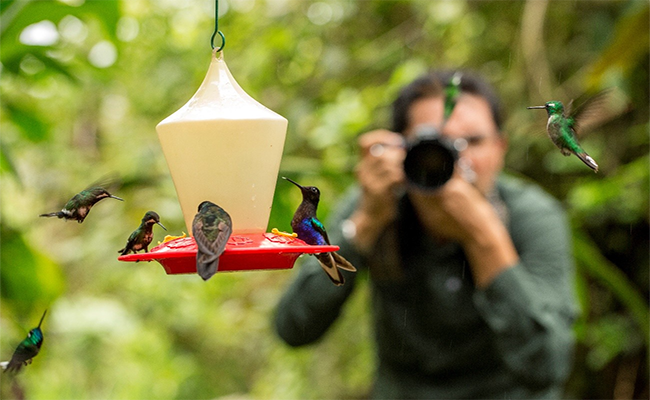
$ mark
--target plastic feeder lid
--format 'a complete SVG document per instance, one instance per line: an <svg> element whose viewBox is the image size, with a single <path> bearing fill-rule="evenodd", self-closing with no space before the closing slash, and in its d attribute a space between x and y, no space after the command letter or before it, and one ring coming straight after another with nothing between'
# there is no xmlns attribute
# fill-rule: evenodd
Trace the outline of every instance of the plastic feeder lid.
<svg viewBox="0 0 650 400"><path fill-rule="evenodd" d="M302 240L292 237L270 233L260 234L232 235L227 243L224 253L220 257L218 272L225 272L259 270L291 269L297 258L303 254L314 254L335 251L339 250L339 246L330 245L324 246L309 245ZM118 257L119 261L131 262L156 260L163 266L167 274L189 274L196 273L196 259L197 247L193 237L184 237L163 243L155 247L149 253L130 254Z"/></svg>

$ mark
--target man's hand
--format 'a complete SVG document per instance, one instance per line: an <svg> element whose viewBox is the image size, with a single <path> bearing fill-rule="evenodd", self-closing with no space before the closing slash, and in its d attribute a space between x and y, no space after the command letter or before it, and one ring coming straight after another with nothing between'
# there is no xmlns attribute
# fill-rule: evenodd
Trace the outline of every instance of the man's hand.
<svg viewBox="0 0 650 400"><path fill-rule="evenodd" d="M501 223L491 204L486 199L475 187L458 176L454 175L447 183L434 193L429 193L414 189L408 192L420 220L429 233L438 238L456 241L462 244L471 241L477 240L480 232L491 225Z"/></svg>
<svg viewBox="0 0 650 400"><path fill-rule="evenodd" d="M356 176L362 190L362 194L358 208L349 219L357 227L354 242L358 249L364 252L370 251L384 228L395 219L397 212L397 192L404 182L403 161L405 156L404 141L402 135L386 130L375 130L362 135L358 141L361 152L361 159L356 168Z"/></svg>
<svg viewBox="0 0 650 400"><path fill-rule="evenodd" d="M456 174L446 184L433 194L415 190L408 192L419 219L427 231L435 237L459 242L464 249L474 276L477 287L485 287L502 271L515 265L518 260L518 256L508 232L491 204L475 187Z"/></svg>
<svg viewBox="0 0 650 400"><path fill-rule="evenodd" d="M402 135L385 130L375 130L360 136L358 141L361 151L362 158L356 169L357 179L363 191L363 202L368 212L377 215L394 213L396 201L395 192L404 182L403 162L405 155Z"/></svg>

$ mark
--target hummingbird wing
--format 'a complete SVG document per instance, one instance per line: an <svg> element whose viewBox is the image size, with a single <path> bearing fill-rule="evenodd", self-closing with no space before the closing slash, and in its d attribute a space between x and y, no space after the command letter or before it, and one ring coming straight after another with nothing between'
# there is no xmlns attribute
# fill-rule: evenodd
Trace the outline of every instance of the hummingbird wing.
<svg viewBox="0 0 650 400"><path fill-rule="evenodd" d="M93 188L100 187L105 189L109 192L112 193L124 186L127 186L131 184L131 182L123 180L117 172L112 172L107 174L100 177L87 186L86 186L84 190L89 190Z"/></svg>
<svg viewBox="0 0 650 400"><path fill-rule="evenodd" d="M14 372L18 372L26 362L30 360L37 355L40 349L37 345L31 344L33 343L23 341L19 344L14 353L11 359L8 363L6 367L5 371Z"/></svg>
<svg viewBox="0 0 650 400"><path fill-rule="evenodd" d="M566 114L574 130L579 137L590 130L616 117L629 109L629 103L626 97L621 91L614 88L610 88L602 91L591 97L574 110L572 111L573 99L567 107Z"/></svg>
<svg viewBox="0 0 650 400"><path fill-rule="evenodd" d="M207 236L214 236L213 228L206 231L207 226L205 226L202 218L197 214L193 223L193 234L198 248L197 257L197 272L204 280L208 279L218 271L218 264L219 258L225 249L228 240L232 232L231 225L221 220L217 221L216 228L217 232L212 241Z"/></svg>
<svg viewBox="0 0 650 400"><path fill-rule="evenodd" d="M331 256L332 265L345 270L356 272L356 268L348 261L346 259L335 252L327 253ZM313 227L325 240L328 245L330 244L324 225L316 218L311 218L311 222ZM324 261L319 258L319 261L330 277L334 281L335 278L343 284L343 278L338 271L334 277L330 273L325 265L325 261L330 261L326 259ZM340 279L337 277L340 276Z"/></svg>
<svg viewBox="0 0 650 400"><path fill-rule="evenodd" d="M312 217L310 221L312 226L316 232L318 232L324 239L325 241L329 246L330 242L327 233L324 226L316 217Z"/></svg>
<svg viewBox="0 0 650 400"><path fill-rule="evenodd" d="M139 228L138 228L130 234L129 238L127 239L127 243L124 248L118 251L120 253L123 255L128 254L129 250L135 250L133 249L134 245L141 242L144 235L144 230Z"/></svg>

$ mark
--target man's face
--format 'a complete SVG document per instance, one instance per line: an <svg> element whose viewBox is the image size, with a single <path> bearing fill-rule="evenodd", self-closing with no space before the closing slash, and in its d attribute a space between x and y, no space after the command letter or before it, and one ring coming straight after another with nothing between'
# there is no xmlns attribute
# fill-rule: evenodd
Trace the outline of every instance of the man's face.
<svg viewBox="0 0 650 400"><path fill-rule="evenodd" d="M497 176L503 167L505 153L507 148L507 143L499 134L491 113L489 103L481 97L475 95L463 93L459 98L453 111L442 131L442 135L452 140L462 138L466 140L468 145L466 149L460 152L461 158L465 158L476 175L475 186L484 194L488 193L493 187ZM409 124L405 134L407 139L412 138L418 126L424 124L440 127L443 120L444 103L442 97L430 97L418 100L413 103L409 111Z"/></svg>

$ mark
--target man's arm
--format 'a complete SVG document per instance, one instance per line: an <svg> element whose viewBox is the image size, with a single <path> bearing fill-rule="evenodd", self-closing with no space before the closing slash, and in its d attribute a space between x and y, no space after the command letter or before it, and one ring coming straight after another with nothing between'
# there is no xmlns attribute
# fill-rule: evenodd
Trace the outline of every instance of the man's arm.
<svg viewBox="0 0 650 400"><path fill-rule="evenodd" d="M573 337L571 327L575 312L573 290L573 264L571 258L569 229L564 212L557 202L537 188L517 189L519 194L511 199L510 220L510 233L488 201L470 184L457 177L451 179L440 192L434 195L418 193L409 193L419 216L430 235L458 241L464 249L477 289L474 300L478 311L495 334L496 342L506 365L534 389L539 389L566 379L570 368Z"/></svg>
<svg viewBox="0 0 650 400"><path fill-rule="evenodd" d="M433 194L416 190L409 191L409 196L425 229L433 236L442 239L457 241L463 248L469 263L475 283L478 288L485 288L502 272L518 263L519 257L507 229L492 205L479 190L456 174L443 187Z"/></svg>
<svg viewBox="0 0 650 400"><path fill-rule="evenodd" d="M519 260L515 265L501 272L486 286L475 293L474 302L479 312L495 334L496 342L506 366L519 376L533 389L540 389L552 384L562 383L568 377L572 361L573 339L572 325L576 312L574 292L574 269L571 254L571 243L568 225L563 211L555 201L550 201L539 189L528 193L511 211L512 226L511 233L517 248ZM538 204L542 206L530 207L525 204Z"/></svg>

